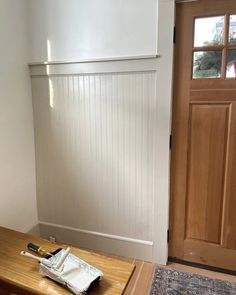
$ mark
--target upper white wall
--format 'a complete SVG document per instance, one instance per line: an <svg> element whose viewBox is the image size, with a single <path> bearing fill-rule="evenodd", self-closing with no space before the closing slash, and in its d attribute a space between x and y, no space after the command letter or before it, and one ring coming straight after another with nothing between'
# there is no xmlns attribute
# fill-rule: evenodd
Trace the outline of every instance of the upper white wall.
<svg viewBox="0 0 236 295"><path fill-rule="evenodd" d="M0 71L0 168L0 225L14 229L23 231L27 231L37 220L35 176L35 164L34 147L33 124L31 94L30 81L27 63L28 59L27 14L27 0L0 0L0 38L1 42L0 51L1 62Z"/></svg>
<svg viewBox="0 0 236 295"><path fill-rule="evenodd" d="M157 0L59 0L30 0L30 18L31 38L30 42L31 46L30 62L55 61L74 61L82 59L150 55L155 55L157 51Z"/></svg>

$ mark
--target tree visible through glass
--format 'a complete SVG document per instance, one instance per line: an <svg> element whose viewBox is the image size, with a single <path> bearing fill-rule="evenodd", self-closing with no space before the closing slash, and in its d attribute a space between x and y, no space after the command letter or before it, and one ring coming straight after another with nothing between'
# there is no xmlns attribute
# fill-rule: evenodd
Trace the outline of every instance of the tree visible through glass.
<svg viewBox="0 0 236 295"><path fill-rule="evenodd" d="M226 31L225 26L225 16L210 17L204 18L195 18L194 34L193 70L192 74L194 79L215 78L221 78L222 70L222 65L223 49L234 45L235 49L228 49L225 55L226 61L227 62L225 77L230 78L236 77L236 15L230 15L228 22L226 22L229 26ZM224 37L227 31L228 33L227 39Z"/></svg>

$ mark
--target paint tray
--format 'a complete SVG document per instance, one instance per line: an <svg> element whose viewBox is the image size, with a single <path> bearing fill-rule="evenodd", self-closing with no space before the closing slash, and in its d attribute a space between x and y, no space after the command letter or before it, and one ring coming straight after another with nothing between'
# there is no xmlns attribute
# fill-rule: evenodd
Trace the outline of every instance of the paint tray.
<svg viewBox="0 0 236 295"><path fill-rule="evenodd" d="M91 285L102 278L103 274L101 271L90 265L73 254L69 254L66 258L60 270L58 270L53 266L57 265L58 260L61 258L65 251L64 249L59 249L59 253L58 251L53 252L54 256L46 258L52 263L51 267L44 264L40 263L39 271L41 275L46 276L59 283L66 286L70 290L75 294L82 294L86 292Z"/></svg>

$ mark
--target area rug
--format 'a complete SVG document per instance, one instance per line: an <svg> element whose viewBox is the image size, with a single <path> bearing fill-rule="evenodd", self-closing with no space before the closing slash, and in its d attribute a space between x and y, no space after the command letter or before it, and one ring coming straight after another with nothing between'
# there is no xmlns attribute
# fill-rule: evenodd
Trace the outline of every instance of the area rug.
<svg viewBox="0 0 236 295"><path fill-rule="evenodd" d="M170 269L158 267L155 271L151 290L150 295L236 295L236 284L227 281L215 279L210 278L205 276Z"/></svg>

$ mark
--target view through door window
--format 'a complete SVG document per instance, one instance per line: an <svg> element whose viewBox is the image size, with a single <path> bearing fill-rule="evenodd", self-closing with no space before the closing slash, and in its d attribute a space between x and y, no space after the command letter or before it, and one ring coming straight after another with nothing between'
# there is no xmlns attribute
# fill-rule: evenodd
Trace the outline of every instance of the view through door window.
<svg viewBox="0 0 236 295"><path fill-rule="evenodd" d="M193 55L192 78L195 79L218 78L236 78L236 15L228 15L224 15L200 18L195 18L194 25L194 34Z"/></svg>

